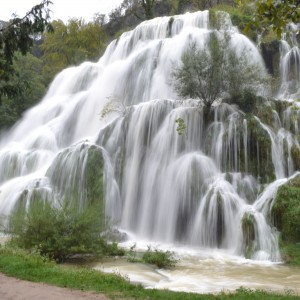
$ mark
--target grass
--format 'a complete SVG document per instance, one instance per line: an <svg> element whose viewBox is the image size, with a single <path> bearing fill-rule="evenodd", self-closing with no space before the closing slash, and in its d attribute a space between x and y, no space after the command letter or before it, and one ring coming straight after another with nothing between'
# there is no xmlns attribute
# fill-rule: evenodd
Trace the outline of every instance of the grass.
<svg viewBox="0 0 300 300"><path fill-rule="evenodd" d="M145 289L140 285L134 285L124 278L118 275L112 274L105 274L95 270L79 267L65 267L57 264L41 256L37 253L29 253L23 250L14 248L2 247L0 250L0 272L10 276L16 277L25 280L36 282L41 282L61 287L65 287L87 291L93 291L104 294L113 299L127 298L134 299L212 299L271 299L300 299L300 297L289 295L281 295L269 294L263 291L253 291L249 289L241 288L234 293L222 293L218 295L204 295L169 291L165 290Z"/></svg>

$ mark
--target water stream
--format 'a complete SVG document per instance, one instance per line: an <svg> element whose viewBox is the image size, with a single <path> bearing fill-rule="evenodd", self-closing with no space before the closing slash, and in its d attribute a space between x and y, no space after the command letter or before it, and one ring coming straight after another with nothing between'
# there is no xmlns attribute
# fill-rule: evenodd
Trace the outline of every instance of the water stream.
<svg viewBox="0 0 300 300"><path fill-rule="evenodd" d="M299 268L280 264L254 261L231 255L217 249L211 249L195 248L179 246L163 245L147 241L138 241L135 248L139 251L147 251L147 245L150 245L154 248L169 250L175 252L175 257L179 260L175 268L167 269L158 269L157 267L140 263L131 263L124 259L110 259L93 264L92 267L103 272L118 274L128 279L132 282L141 284L147 288L163 289L199 293L216 293L233 291L241 287L253 289L257 289L286 294L300 295L300 273ZM135 241L127 242L122 245L128 247L133 245Z"/></svg>

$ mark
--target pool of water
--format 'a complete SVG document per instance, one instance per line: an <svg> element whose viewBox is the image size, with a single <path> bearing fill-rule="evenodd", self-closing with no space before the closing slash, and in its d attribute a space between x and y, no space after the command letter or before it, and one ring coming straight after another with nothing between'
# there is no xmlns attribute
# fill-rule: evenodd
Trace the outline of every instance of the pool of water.
<svg viewBox="0 0 300 300"><path fill-rule="evenodd" d="M257 261L249 260L216 250L209 250L179 247L172 247L152 245L153 248L166 249L173 251L175 255L179 260L175 268L169 269L159 269L154 266L137 263L129 263L126 258L116 259L110 259L106 261L97 263L92 268L110 273L116 273L126 277L132 282L136 283L140 283L147 288L166 289L177 291L182 291L200 293L218 293L224 291L232 291L242 286L248 288L262 289L274 292L300 294L300 268L277 263L273 263L266 261ZM136 251L145 251L147 248L143 245L136 245ZM122 246L129 247L129 243Z"/></svg>

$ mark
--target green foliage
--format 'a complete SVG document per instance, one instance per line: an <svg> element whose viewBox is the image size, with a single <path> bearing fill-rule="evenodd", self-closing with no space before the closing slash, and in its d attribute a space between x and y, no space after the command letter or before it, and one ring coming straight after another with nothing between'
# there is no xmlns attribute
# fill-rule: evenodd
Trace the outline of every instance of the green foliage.
<svg viewBox="0 0 300 300"><path fill-rule="evenodd" d="M156 1L157 0L140 0L140 3L144 10L146 19L148 20L153 18L154 16L154 5Z"/></svg>
<svg viewBox="0 0 300 300"><path fill-rule="evenodd" d="M263 102L262 98L255 95L253 91L251 90L247 90L247 89L238 94L234 94L229 98L223 100L223 102L225 102L238 105L239 109L246 113L252 113L256 112L257 108L261 106L261 102Z"/></svg>
<svg viewBox="0 0 300 300"><path fill-rule="evenodd" d="M0 105L0 129L13 125L20 117L24 111L35 104L43 95L46 89L42 75L42 61L28 53L25 55L21 55L21 53L17 52L14 57L13 66L14 72L6 83L0 82L0 86L3 85L9 86L14 93L5 95L2 96L2 105Z"/></svg>
<svg viewBox="0 0 300 300"><path fill-rule="evenodd" d="M17 119L18 117L18 115L11 100L4 100L2 104L1 106L0 104L0 131L13 125Z"/></svg>
<svg viewBox="0 0 300 300"><path fill-rule="evenodd" d="M259 0L255 2L256 7L254 17L252 21L248 26L249 28L253 23L257 28L264 29L270 27L276 33L278 38L281 38L281 35L285 27L291 22L295 23L299 23L300 17L300 0L284 0L280 1L270 0ZM239 0L237 4L241 4L243 1Z"/></svg>
<svg viewBox="0 0 300 300"><path fill-rule="evenodd" d="M300 265L300 226L299 222L300 218L300 177L298 176L279 188L277 194L272 210L272 214L274 221L275 225L281 232L280 248L282 253L283 258L287 263L292 264Z"/></svg>
<svg viewBox="0 0 300 300"><path fill-rule="evenodd" d="M33 199L30 203L28 208L21 206L17 207L10 217L9 222L8 233L12 235L11 243L25 249L37 249L40 254L52 258L58 261L63 261L75 254L81 254L108 255L123 254L123 251L119 251L115 244L109 245L104 239L100 237L100 231L103 229L100 211L95 205L79 210L68 202L61 204L56 207L52 206L49 202L38 199Z"/></svg>
<svg viewBox="0 0 300 300"><path fill-rule="evenodd" d="M300 266L300 243L293 243L285 241L284 241L281 239L280 238L279 244L282 257L285 263L292 265L295 265Z"/></svg>
<svg viewBox="0 0 300 300"><path fill-rule="evenodd" d="M226 35L223 39L219 38L216 33L212 33L207 46L203 49L198 48L194 42L183 54L180 66L175 68L173 72L174 84L175 89L180 96L201 99L206 106L210 106L215 101L223 97L230 98L246 93L254 93L260 85L264 83L266 78L258 65L251 64L247 59L245 51L238 55L230 45L230 36Z"/></svg>
<svg viewBox="0 0 300 300"><path fill-rule="evenodd" d="M43 81L42 72L42 61L28 52L25 56L20 55L20 53L16 53L14 60L13 66L15 70L18 75L12 78L12 84L24 86L20 95L14 98L14 103L17 110L19 116L27 109L37 103L42 97L46 91L46 87Z"/></svg>
<svg viewBox="0 0 300 300"><path fill-rule="evenodd" d="M284 260L287 264L300 266L300 243L295 243L297 244L291 243L289 243L285 241L280 241L279 246L280 246L281 254L282 255Z"/></svg>
<svg viewBox="0 0 300 300"><path fill-rule="evenodd" d="M300 222L299 224L300 216L300 177L298 176L279 188L277 194L274 205L272 209L272 213L274 217L274 221L277 228L281 231L282 235L282 240L287 242L300 243Z"/></svg>
<svg viewBox="0 0 300 300"><path fill-rule="evenodd" d="M156 265L159 268L170 268L175 267L175 266L178 261L174 256L174 253L173 253L169 251L163 251L158 249L152 250L150 246L148 246L148 248L146 252L142 254L141 253L137 253L135 249L136 248L136 244L134 244L127 253L126 255L127 257L127 261L134 263L144 263Z"/></svg>
<svg viewBox="0 0 300 300"><path fill-rule="evenodd" d="M42 58L44 65L44 74L48 74L48 83L52 80L55 74L67 67L79 64L87 60L94 61L98 60L106 47L107 37L103 27L104 26L105 18L103 15L99 15L93 22L86 23L83 19L70 19L67 24L59 20L51 22L55 32L49 32L44 34L44 41L41 47L43 54Z"/></svg>
<svg viewBox="0 0 300 300"><path fill-rule="evenodd" d="M180 0L168 0L168 3L170 7L170 15L174 15L178 13L179 10Z"/></svg>
<svg viewBox="0 0 300 300"><path fill-rule="evenodd" d="M186 128L186 126L185 121L181 118L177 118L175 122L176 122L177 126L176 130L179 135L181 135L185 132Z"/></svg>
<svg viewBox="0 0 300 300"><path fill-rule="evenodd" d="M126 253L127 261L133 263L141 262L143 261L139 258L137 258L137 252L135 251L136 245L135 243L134 245L130 247L130 250Z"/></svg>
<svg viewBox="0 0 300 300"><path fill-rule="evenodd" d="M143 262L156 265L159 268L168 268L175 267L176 263L177 263L177 259L174 258L174 254L172 252L168 251L164 251L156 249L152 252L151 247L148 246L148 248L147 252L143 254L142 259Z"/></svg>
<svg viewBox="0 0 300 300"><path fill-rule="evenodd" d="M3 96L13 97L19 93L20 89L15 86L11 86L11 84L7 83L15 73L12 66L15 53L19 50L24 55L29 52L33 43L33 36L43 33L46 30L52 31L51 25L49 22L49 10L48 6L53 3L48 0L43 0L41 3L35 6L22 18L16 16L7 23L0 31L0 104L1 106Z"/></svg>
<svg viewBox="0 0 300 300"><path fill-rule="evenodd" d="M224 4L219 4L215 6L213 6L210 10L210 18L215 18L217 13L217 12L221 11L226 12L230 15L233 25L238 27L240 30L244 30L244 29L251 20L251 15L244 11L238 7L234 7L230 5Z"/></svg>

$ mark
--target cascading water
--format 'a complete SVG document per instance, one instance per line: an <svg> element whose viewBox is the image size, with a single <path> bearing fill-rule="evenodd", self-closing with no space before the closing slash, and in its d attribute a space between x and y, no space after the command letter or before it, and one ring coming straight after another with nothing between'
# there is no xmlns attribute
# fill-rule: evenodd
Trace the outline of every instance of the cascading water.
<svg viewBox="0 0 300 300"><path fill-rule="evenodd" d="M288 33L285 33L281 41L280 50L280 65L281 85L277 97L280 99L300 99L300 51L299 46L296 35L297 35L299 25L290 24Z"/></svg>
<svg viewBox="0 0 300 300"><path fill-rule="evenodd" d="M288 156L289 162L278 162L286 141L288 154L294 149L300 149L299 144L287 127L287 111L283 120L277 123L275 129L257 118L248 119L237 107L226 104L215 105L208 109L192 99L184 102L178 100L172 84L172 70L190 43L195 42L204 49L212 33L217 31L220 39L225 33L230 35L232 45L239 51L244 51L251 62L261 65L261 71L265 72L262 59L256 47L233 27L228 16L222 13L218 31L210 26L208 11L171 17L164 17L145 22L111 43L98 63L85 63L78 67L66 69L55 78L42 102L27 112L15 127L5 134L0 143L0 213L8 215L20 201L30 202L32 195L55 202L59 199L71 199L81 206L88 201L97 201L105 196L105 213L113 224L142 238L172 243L180 243L207 248L220 248L235 254L263 260L280 261L276 232L269 223L268 216L276 189L285 182L281 178L294 174L292 154ZM125 108L122 115L107 123L100 119L99 114L109 98L115 98L122 102ZM179 117L184 119L187 128L183 135L176 133L176 121ZM258 198L261 183L266 183L274 179L279 179ZM262 159L271 173L265 177L259 164ZM296 120L294 127L298 133L298 124ZM104 180L105 189L101 188Z"/></svg>

